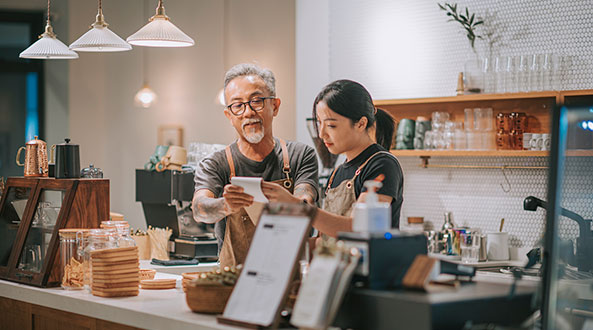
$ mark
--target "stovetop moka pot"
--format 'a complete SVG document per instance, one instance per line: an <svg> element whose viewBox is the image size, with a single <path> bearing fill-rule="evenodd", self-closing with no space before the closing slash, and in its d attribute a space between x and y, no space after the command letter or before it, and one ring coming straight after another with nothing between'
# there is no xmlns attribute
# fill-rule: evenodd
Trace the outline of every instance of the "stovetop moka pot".
<svg viewBox="0 0 593 330"><path fill-rule="evenodd" d="M25 147L20 147L16 156L16 162L18 166L24 166L24 177L48 177L48 168L47 143L39 139L36 135L33 140L27 142ZM25 162L20 164L20 155L23 148L25 151Z"/></svg>
<svg viewBox="0 0 593 330"><path fill-rule="evenodd" d="M55 145L56 154L55 152L55 177L59 179L62 178L80 178L80 162L79 145L71 144L69 138L65 138L65 143Z"/></svg>

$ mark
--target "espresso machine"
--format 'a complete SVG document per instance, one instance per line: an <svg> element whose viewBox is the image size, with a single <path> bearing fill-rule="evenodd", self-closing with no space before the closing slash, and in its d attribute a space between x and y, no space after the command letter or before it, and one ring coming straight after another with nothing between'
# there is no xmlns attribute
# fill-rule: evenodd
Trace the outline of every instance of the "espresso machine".
<svg viewBox="0 0 593 330"><path fill-rule="evenodd" d="M217 259L218 246L214 233L214 225L195 222L193 218L191 203L194 191L194 171L185 171L167 170L159 172L141 169L136 169L136 201L141 202L145 216L147 226L163 228L170 227L173 232L170 242L169 249L171 258L186 259L196 258L204 260Z"/></svg>

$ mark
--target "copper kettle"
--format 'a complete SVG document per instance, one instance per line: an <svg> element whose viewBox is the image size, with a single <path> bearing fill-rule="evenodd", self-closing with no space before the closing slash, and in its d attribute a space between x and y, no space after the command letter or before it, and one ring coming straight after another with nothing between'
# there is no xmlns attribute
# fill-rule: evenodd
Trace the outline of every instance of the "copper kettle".
<svg viewBox="0 0 593 330"><path fill-rule="evenodd" d="M47 146L46 142L39 139L36 135L34 139L26 143L26 147L19 147L16 157L16 162L18 166L24 166L24 177L47 177L49 171L48 167ZM20 163L20 155L23 148L25 151L25 160L24 164Z"/></svg>

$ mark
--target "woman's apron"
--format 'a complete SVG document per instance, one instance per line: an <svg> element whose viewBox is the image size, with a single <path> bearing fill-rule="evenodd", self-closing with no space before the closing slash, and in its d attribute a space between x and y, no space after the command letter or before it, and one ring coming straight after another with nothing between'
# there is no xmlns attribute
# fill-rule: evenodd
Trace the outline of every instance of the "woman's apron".
<svg viewBox="0 0 593 330"><path fill-rule="evenodd" d="M221 268L228 266L234 266L244 263L256 228L255 222L259 219L251 219L243 207L241 210L226 217L226 225L223 243L219 258ZM286 176L285 179L271 181L281 185L292 193L294 189L293 185L293 181L290 177L290 166L288 153L285 141L279 138L281 144L283 160L283 171ZM227 160L230 170L230 178L235 177L235 169L230 147L228 145L225 150Z"/></svg>
<svg viewBox="0 0 593 330"><path fill-rule="evenodd" d="M378 151L372 155L362 164L357 169L354 176L349 180L342 181L336 188L330 188L337 170L336 168L332 174L328 182L323 208L324 210L334 214L350 217L357 198L354 187L354 181L369 161L376 155L383 153L391 155L388 151Z"/></svg>

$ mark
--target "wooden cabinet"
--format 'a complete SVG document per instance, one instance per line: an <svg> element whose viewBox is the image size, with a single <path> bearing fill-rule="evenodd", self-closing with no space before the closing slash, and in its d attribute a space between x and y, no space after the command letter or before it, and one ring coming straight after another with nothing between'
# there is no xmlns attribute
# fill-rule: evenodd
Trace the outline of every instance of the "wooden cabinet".
<svg viewBox="0 0 593 330"><path fill-rule="evenodd" d="M442 111L450 113L451 121L464 122L464 108L471 108L488 107L493 109L494 116L498 113L523 112L527 114L529 131L536 133L548 133L550 128L551 112L555 106L563 104L572 105L593 105L593 90L576 90L574 91L549 91L522 93L461 95L462 96L408 99L380 100L375 101L376 106L386 110L394 116L398 121L404 118L416 119L419 115L430 119L433 111ZM395 156L418 156L422 157L439 156L485 156L508 157L531 157L548 156L548 151L485 150L476 151L468 150L391 150ZM590 151L573 151L572 156L593 156Z"/></svg>
<svg viewBox="0 0 593 330"><path fill-rule="evenodd" d="M100 222L109 218L109 179L65 179L43 178L14 178L7 179L0 203L0 278L21 283L44 287L60 285L59 239L58 231L62 228L98 228Z"/></svg>
<svg viewBox="0 0 593 330"><path fill-rule="evenodd" d="M14 329L31 330L42 329L46 330L53 329L77 329L100 330L106 329L115 330L133 330L138 328L128 326L90 317L59 310L2 297L0 297L0 329Z"/></svg>

